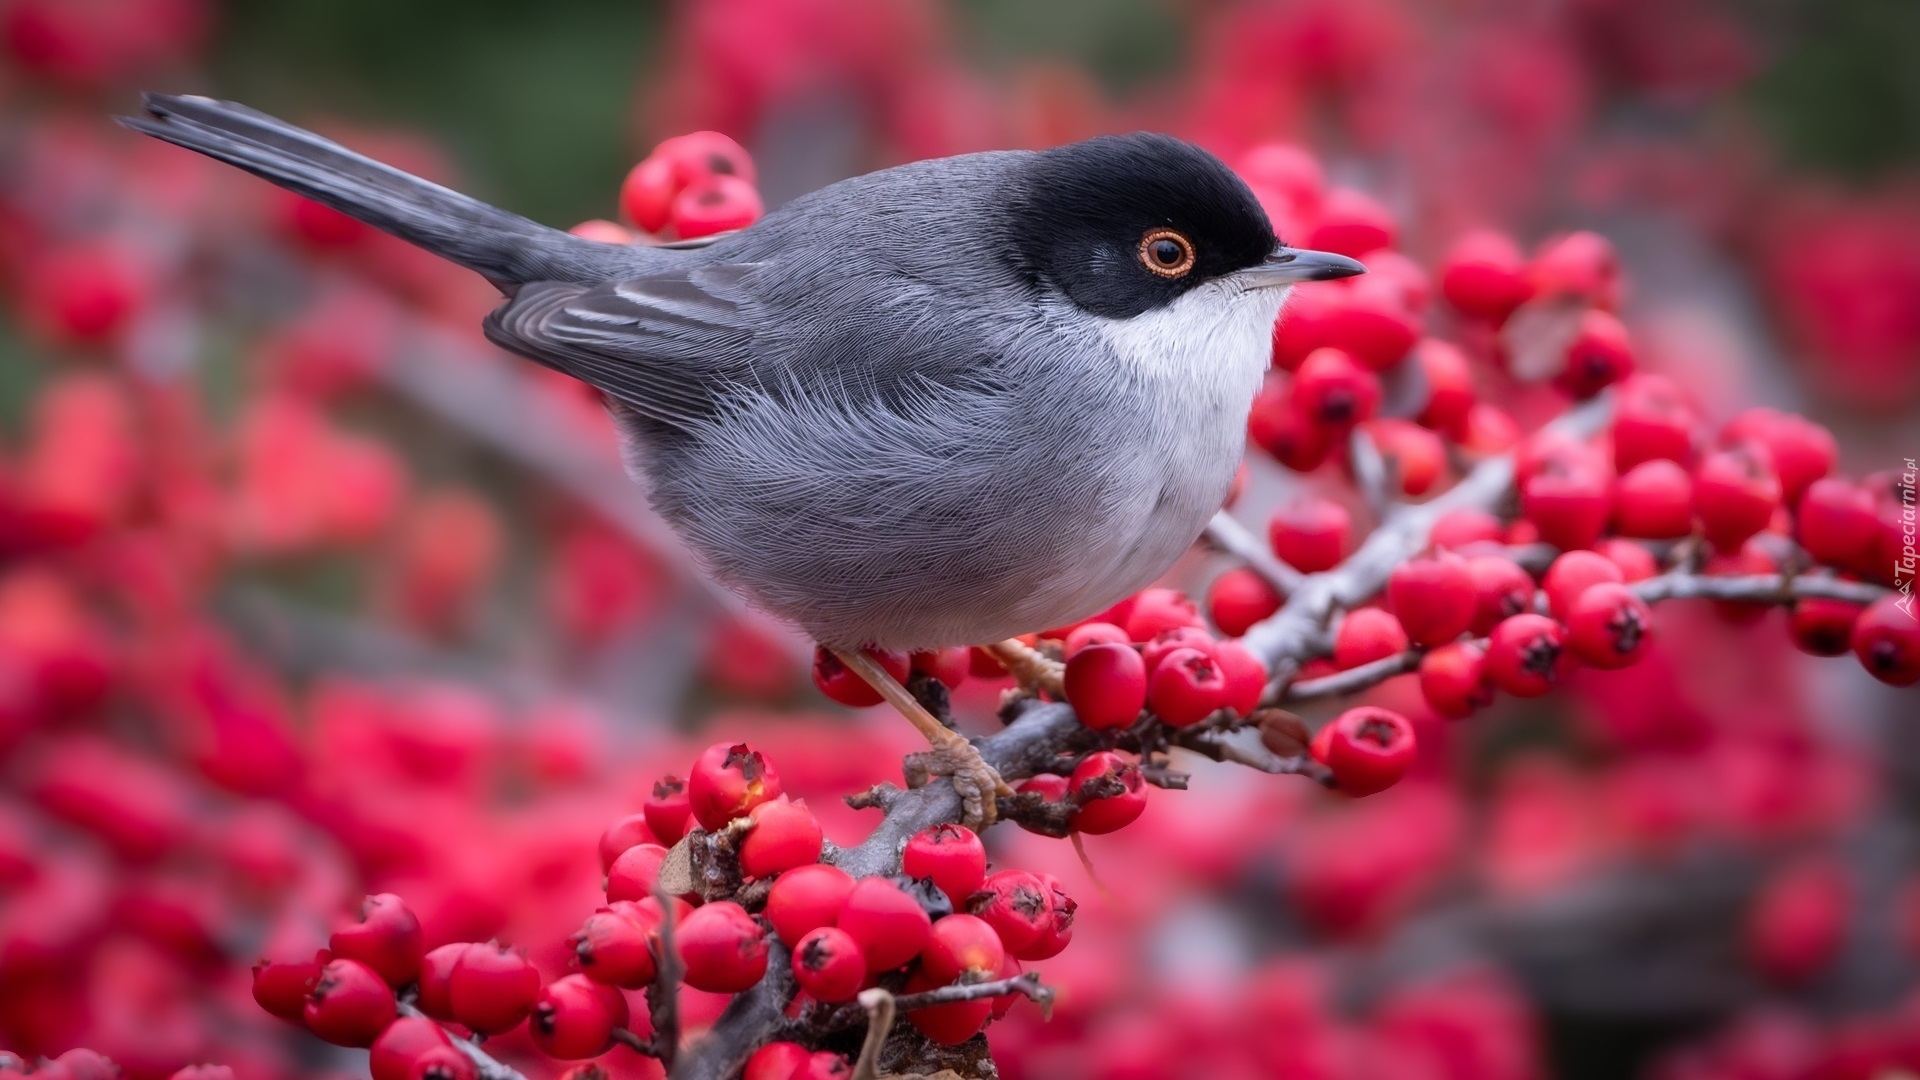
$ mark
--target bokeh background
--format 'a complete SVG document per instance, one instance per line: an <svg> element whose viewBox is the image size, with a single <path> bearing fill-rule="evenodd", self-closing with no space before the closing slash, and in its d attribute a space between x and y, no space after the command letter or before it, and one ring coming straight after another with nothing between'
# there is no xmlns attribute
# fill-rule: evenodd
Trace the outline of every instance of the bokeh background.
<svg viewBox="0 0 1920 1080"><path fill-rule="evenodd" d="M260 1013L247 992L252 960L311 936L368 890L401 892L438 942L501 935L555 972L599 885L594 839L713 734L754 740L845 842L872 824L836 798L891 777L911 735L897 719L832 711L805 678L805 645L710 589L624 481L600 406L577 386L491 350L476 326L492 300L484 283L243 176L112 127L140 88L216 93L291 117L384 158L557 226L614 214L622 175L662 136L714 127L752 149L769 206L846 175L913 158L1148 127L1187 135L1229 157L1273 139L1312 148L1334 184L1370 192L1397 215L1401 249L1426 268L1467 228L1501 227L1527 245L1570 227L1601 230L1621 249L1641 366L1679 380L1714 421L1756 402L1802 411L1833 428L1850 474L1896 469L1920 450L1920 6L1906 0L707 0L674 4L606 0L0 0L0 1047L32 1056L90 1044L143 1078L212 1059L251 1077L354 1075L360 1062ZM1084 901L1075 945L1040 968L1063 992L1051 1025L1022 1009L989 1033L1007 1077L1591 1078L1887 1080L1919 1070L1920 708L1845 663L1795 652L1773 614L1668 604L1653 659L1451 727L1423 718L1419 774L1384 796L1352 802L1289 780L1206 767L1123 834L1089 840L1096 886L1063 842L995 830L995 859L1055 870ZM1302 486L1345 497L1344 482L1251 459L1247 523ZM985 725L998 688L974 683L960 706ZM1197 554L1173 579L1198 591L1217 567ZM1417 692L1388 683L1375 696L1420 714ZM621 1050L608 1060L620 1077L655 1068ZM696 1026L720 1005L689 991ZM1466 334L1436 305L1433 332Z"/></svg>

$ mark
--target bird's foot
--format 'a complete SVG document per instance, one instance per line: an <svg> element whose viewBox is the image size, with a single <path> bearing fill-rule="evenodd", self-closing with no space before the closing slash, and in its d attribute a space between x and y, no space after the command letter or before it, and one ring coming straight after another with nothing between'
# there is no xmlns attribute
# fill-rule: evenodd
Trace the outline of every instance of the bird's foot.
<svg viewBox="0 0 1920 1080"><path fill-rule="evenodd" d="M962 800L964 825L978 832L997 820L997 796L1014 794L996 770L987 763L973 744L955 732L942 728L945 738L930 739L934 745L928 750L908 755L905 761L907 779L910 787L921 787L933 777L946 776Z"/></svg>
<svg viewBox="0 0 1920 1080"><path fill-rule="evenodd" d="M962 799L966 825L977 830L995 821L997 795L1013 793L993 768L987 764L973 744L937 719L899 682L864 651L832 649L836 655L917 728L930 744L930 750L908 756L905 775L910 787L920 787L936 776L947 776Z"/></svg>
<svg viewBox="0 0 1920 1080"><path fill-rule="evenodd" d="M984 647L1016 681L1023 691L1032 694L1042 694L1055 700L1064 700L1064 664L1017 639L1009 639Z"/></svg>

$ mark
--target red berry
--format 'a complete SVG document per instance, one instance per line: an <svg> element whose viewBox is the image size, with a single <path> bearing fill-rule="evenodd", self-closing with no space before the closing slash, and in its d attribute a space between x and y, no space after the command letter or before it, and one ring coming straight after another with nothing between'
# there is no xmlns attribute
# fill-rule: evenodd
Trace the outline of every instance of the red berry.
<svg viewBox="0 0 1920 1080"><path fill-rule="evenodd" d="M918 1008L905 1013L906 1019L928 1040L943 1045L956 1045L965 1042L979 1032L991 1015L992 1000L987 998L957 1003ZM939 988L943 984L923 972L916 972L908 981L904 992L911 994Z"/></svg>
<svg viewBox="0 0 1920 1080"><path fill-rule="evenodd" d="M1808 487L1831 472L1837 460L1837 448L1833 435L1825 427L1797 415L1766 408L1754 408L1734 417L1721 432L1722 443L1729 445L1752 441L1763 446L1780 481L1783 505L1795 506Z"/></svg>
<svg viewBox="0 0 1920 1080"><path fill-rule="evenodd" d="M397 988L415 980L424 951L423 931L417 918L399 897L389 892L366 897L361 906L358 920L333 931L329 944L332 955L362 962L379 974L391 986Z"/></svg>
<svg viewBox="0 0 1920 1080"><path fill-rule="evenodd" d="M397 1016L397 1004L393 991L379 975L363 963L348 959L334 959L324 966L307 994L303 1017L308 1030L321 1039L342 1046L364 1047L370 1045Z"/></svg>
<svg viewBox="0 0 1920 1080"><path fill-rule="evenodd" d="M1224 673L1211 656L1197 649L1179 648L1166 655L1154 671L1149 681L1147 700L1152 711L1165 723L1174 727L1186 727L1206 718L1226 705L1229 689Z"/></svg>
<svg viewBox="0 0 1920 1080"><path fill-rule="evenodd" d="M924 830L909 839L902 852L902 872L911 878L931 880L958 907L980 888L985 879L987 860L983 844L977 834L963 825L944 823Z"/></svg>
<svg viewBox="0 0 1920 1080"><path fill-rule="evenodd" d="M596 1057L611 1047L613 1029L626 1027L629 1019L629 1009L625 998L619 989L592 981L583 975L575 974L557 979L540 990L529 1020L529 1032L536 1047L544 1054L560 1060L574 1060Z"/></svg>
<svg viewBox="0 0 1920 1080"><path fill-rule="evenodd" d="M1395 235L1393 215L1382 203L1368 195L1351 189L1333 188L1324 195L1318 220L1307 236L1306 244L1310 249L1329 251L1357 258L1379 249L1393 246Z"/></svg>
<svg viewBox="0 0 1920 1080"><path fill-rule="evenodd" d="M1554 385L1576 400L1589 398L1630 374L1634 367L1634 354L1626 327L1617 317L1606 311L1591 309L1582 314L1574 339L1567 347L1562 368L1554 380Z"/></svg>
<svg viewBox="0 0 1920 1080"><path fill-rule="evenodd" d="M765 878L819 860L824 838L820 823L803 801L796 802L781 798L755 806L748 816L756 823L739 847L741 869L751 878Z"/></svg>
<svg viewBox="0 0 1920 1080"><path fill-rule="evenodd" d="M1823 856L1809 856L1785 866L1760 888L1746 926L1747 945L1756 968L1778 983L1800 983L1814 976L1831 963L1844 944L1852 904L1853 882L1843 865Z"/></svg>
<svg viewBox="0 0 1920 1080"><path fill-rule="evenodd" d="M270 1014L295 1023L302 1022L307 988L318 976L322 965L331 958L329 953L303 932L297 931L291 934L282 933L270 938L264 957L252 967L252 994L257 1004Z"/></svg>
<svg viewBox="0 0 1920 1080"><path fill-rule="evenodd" d="M679 842L691 828L692 810L685 780L668 774L655 783L642 807L644 817L657 842L670 846Z"/></svg>
<svg viewBox="0 0 1920 1080"><path fill-rule="evenodd" d="M625 177L619 193L619 203L623 216L647 233L660 233L668 222L674 199L683 186L676 181L672 162L656 156L651 156L636 165Z"/></svg>
<svg viewBox="0 0 1920 1080"><path fill-rule="evenodd" d="M1694 430L1698 423L1697 414L1678 385L1664 376L1636 373L1618 388L1612 432L1614 463L1617 470L1623 473L1644 462L1659 459L1670 460L1685 466L1692 461Z"/></svg>
<svg viewBox="0 0 1920 1080"><path fill-rule="evenodd" d="M1024 999L1024 994L1013 992L993 998L992 1019L1003 1019L1019 1001ZM1023 973L1023 967L1017 959L1009 954L1001 967L994 977L996 981L1015 978Z"/></svg>
<svg viewBox="0 0 1920 1080"><path fill-rule="evenodd" d="M754 1051L748 1059L740 1080L794 1080L801 1070L806 1067L812 1053L798 1043L782 1041L767 1044Z"/></svg>
<svg viewBox="0 0 1920 1080"><path fill-rule="evenodd" d="M1527 480L1523 486L1521 502L1523 513L1536 527L1542 540L1564 550L1588 548L1598 539L1611 516L1613 477L1601 467L1573 462L1554 461L1546 464Z"/></svg>
<svg viewBox="0 0 1920 1080"><path fill-rule="evenodd" d="M1519 697L1537 697L1546 694L1564 669L1565 632L1561 625L1546 616L1524 612L1504 620L1490 632L1486 662L1487 674L1500 690Z"/></svg>
<svg viewBox="0 0 1920 1080"><path fill-rule="evenodd" d="M1474 585L1475 609L1470 628L1474 634L1485 635L1504 618L1531 610L1536 590L1532 577L1514 561L1503 555L1484 555L1467 559L1466 567Z"/></svg>
<svg viewBox="0 0 1920 1080"><path fill-rule="evenodd" d="M1831 599L1809 598L1796 601L1789 616L1789 631L1796 646L1811 655L1825 657L1841 656L1851 651L1853 629L1864 608L1860 605Z"/></svg>
<svg viewBox="0 0 1920 1080"><path fill-rule="evenodd" d="M1347 612L1336 629L1333 650L1333 662L1338 669L1344 670L1400 654L1409 649L1409 639L1398 618L1380 608L1364 607Z"/></svg>
<svg viewBox="0 0 1920 1080"><path fill-rule="evenodd" d="M1685 469L1673 461L1655 459L1638 464L1618 479L1613 514L1614 527L1623 536L1652 539L1666 539L1684 536L1692 530L1692 479Z"/></svg>
<svg viewBox="0 0 1920 1080"><path fill-rule="evenodd" d="M744 228L758 220L764 212L764 206L757 191L751 183L732 176L715 176L692 183L675 197L669 216L674 233L681 239L693 239Z"/></svg>
<svg viewBox="0 0 1920 1080"><path fill-rule="evenodd" d="M1337 566L1350 549L1352 525L1351 515L1344 506L1321 497L1307 496L1292 500L1275 510L1268 522L1269 543L1275 555L1290 566L1304 573L1325 571Z"/></svg>
<svg viewBox="0 0 1920 1080"><path fill-rule="evenodd" d="M1426 494L1440 481L1447 468L1446 445L1440 435L1406 420L1387 417L1368 421L1361 428L1373 441L1378 451L1391 466L1398 483L1398 493L1409 498L1417 498Z"/></svg>
<svg viewBox="0 0 1920 1080"><path fill-rule="evenodd" d="M639 904L623 905L619 909L605 908L588 916L580 929L569 940L583 973L594 981L628 989L640 989L651 983L657 973L652 944L658 920L649 922L636 915Z"/></svg>
<svg viewBox="0 0 1920 1080"><path fill-rule="evenodd" d="M1311 754L1332 772L1338 790L1355 797L1362 797L1383 791L1397 783L1411 765L1417 753L1413 726L1404 716L1386 709L1363 705L1342 713L1318 732L1310 745Z"/></svg>
<svg viewBox="0 0 1920 1080"><path fill-rule="evenodd" d="M1201 627L1177 627L1163 632L1142 646L1139 651L1149 678L1166 657L1179 649L1193 649L1211 655L1217 643L1212 635Z"/></svg>
<svg viewBox="0 0 1920 1080"><path fill-rule="evenodd" d="M683 188L708 178L719 176L735 177L749 184L755 183L756 173L751 156L737 141L719 132L702 130L671 137L658 144L650 156L668 164L676 187Z"/></svg>
<svg viewBox="0 0 1920 1080"><path fill-rule="evenodd" d="M1065 891L1060 882L1050 874L1042 873L1036 875L1047 903L1047 915L1039 936L1030 944L1020 949L1008 948L1018 959L1033 961L1049 959L1064 950L1071 940L1077 904Z"/></svg>
<svg viewBox="0 0 1920 1080"><path fill-rule="evenodd" d="M975 916L961 913L947 916L935 922L928 940L921 953L921 971L937 985L947 985L969 975L982 979L994 979L1008 958L1005 949L996 931L985 921Z"/></svg>
<svg viewBox="0 0 1920 1080"><path fill-rule="evenodd" d="M846 1057L827 1051L819 1051L812 1054L800 1071L795 1074L793 1080L848 1080L852 1075L852 1067Z"/></svg>
<svg viewBox="0 0 1920 1080"><path fill-rule="evenodd" d="M950 689L958 688L971 674L971 659L970 650L964 647L951 647L936 650L913 653L910 658L912 671L927 675Z"/></svg>
<svg viewBox="0 0 1920 1080"><path fill-rule="evenodd" d="M657 843L655 834L643 814L633 814L616 820L603 832L598 843L598 852L603 873L610 871L616 859L628 849L637 845Z"/></svg>
<svg viewBox="0 0 1920 1080"><path fill-rule="evenodd" d="M454 1020L476 1032L488 1035L500 1034L518 1025L530 1013L541 985L539 972L522 951L495 943L469 945L455 962L448 980L448 1003Z"/></svg>
<svg viewBox="0 0 1920 1080"><path fill-rule="evenodd" d="M387 1026L371 1044L369 1068L373 1080L408 1080L419 1057L430 1050L451 1047L452 1039L443 1028L432 1020L420 1017L401 1016Z"/></svg>
<svg viewBox="0 0 1920 1080"><path fill-rule="evenodd" d="M1603 669L1623 668L1635 664L1644 654L1652 635L1652 615L1648 605L1623 584L1604 582L1586 588L1570 607L1566 620L1566 644L1575 656L1590 666Z"/></svg>
<svg viewBox="0 0 1920 1080"><path fill-rule="evenodd" d="M1519 248L1506 234L1491 230L1477 230L1462 235L1446 253L1439 268L1440 291L1448 303L1462 314L1500 324L1528 297L1530 290L1525 273L1525 264Z"/></svg>
<svg viewBox="0 0 1920 1080"><path fill-rule="evenodd" d="M1441 646L1422 657L1418 671L1418 677L1423 696L1435 713L1451 719L1463 718L1492 702L1493 689L1485 673L1485 649L1476 642L1462 641Z"/></svg>
<svg viewBox="0 0 1920 1080"><path fill-rule="evenodd" d="M1081 799L1081 807L1071 817L1069 824L1074 831L1094 835L1117 831L1136 820L1146 807L1148 791L1138 766L1112 751L1100 751L1086 757L1067 780L1067 788ZM1117 783L1122 790L1110 795L1094 795L1094 788L1104 788Z"/></svg>
<svg viewBox="0 0 1920 1080"><path fill-rule="evenodd" d="M846 666L836 654L822 646L816 646L811 675L815 684L825 696L841 704L856 708L876 705L885 699L862 676ZM895 680L904 684L911 673L911 662L908 654L867 648L866 654L881 665Z"/></svg>
<svg viewBox="0 0 1920 1080"><path fill-rule="evenodd" d="M1605 310L1616 309L1620 301L1621 279L1618 258L1611 243L1604 237L1592 232L1578 231L1554 238L1543 244L1528 267L1530 294L1538 298L1566 297L1579 299Z"/></svg>
<svg viewBox="0 0 1920 1080"><path fill-rule="evenodd" d="M782 941L791 948L808 932L818 927L834 925L839 913L854 885L854 879L843 870L825 863L795 868L777 877L768 894L765 915Z"/></svg>
<svg viewBox="0 0 1920 1080"><path fill-rule="evenodd" d="M1911 599L1899 593L1880 598L1862 612L1855 623L1852 635L1852 650L1868 673L1880 681L1899 687L1911 686L1920 681L1920 622L1916 621Z"/></svg>
<svg viewBox="0 0 1920 1080"><path fill-rule="evenodd" d="M1443 552L1438 556L1414 559L1400 564L1391 571L1386 590L1388 601L1408 639L1420 645L1439 645L1453 640L1470 628L1476 608L1476 593L1473 580L1463 559Z"/></svg>
<svg viewBox="0 0 1920 1080"><path fill-rule="evenodd" d="M816 928L802 937L792 952L791 967L800 988L816 1000L833 1003L851 1000L866 984L868 973L867 963L856 941L845 931L830 926Z"/></svg>
<svg viewBox="0 0 1920 1080"><path fill-rule="evenodd" d="M1034 946L1050 928L1052 915L1048 891L1037 876L1025 870L1010 869L997 872L987 877L981 889L968 900L968 911L986 921L994 930L1010 953L1020 955Z"/></svg>
<svg viewBox="0 0 1920 1080"><path fill-rule="evenodd" d="M1631 540L1613 537L1603 539L1596 544L1594 550L1604 556L1620 569L1626 583L1631 583L1648 579L1659 573L1659 567L1652 553L1644 546Z"/></svg>
<svg viewBox="0 0 1920 1080"><path fill-rule="evenodd" d="M871 877L858 880L847 895L835 924L850 935L858 945L871 971L878 972L900 967L916 956L927 940L931 925L930 917L919 901L892 880L884 877Z"/></svg>
<svg viewBox="0 0 1920 1080"><path fill-rule="evenodd" d="M1463 431L1477 396L1470 363L1463 351L1450 343L1435 339L1428 339L1418 343L1414 355L1427 389L1426 401L1416 420L1422 425L1455 437Z"/></svg>
<svg viewBox="0 0 1920 1080"><path fill-rule="evenodd" d="M454 1020L451 1002L451 975L460 958L471 945L463 942L444 945L428 951L422 959L418 984L418 995L414 1004L425 1014L439 1020Z"/></svg>
<svg viewBox="0 0 1920 1080"><path fill-rule="evenodd" d="M1093 645L1106 644L1129 644L1129 639L1126 630L1110 622L1090 621L1073 628L1064 639L1062 647L1063 656L1069 662L1081 651Z"/></svg>
<svg viewBox="0 0 1920 1080"><path fill-rule="evenodd" d="M609 869L606 881L606 893L609 901L637 901L651 896L668 853L667 849L657 844L637 844L621 853Z"/></svg>
<svg viewBox="0 0 1920 1080"><path fill-rule="evenodd" d="M1763 453L1744 447L1714 453L1703 459L1694 476L1693 507L1705 538L1720 552L1734 552L1748 539L1768 526L1781 501L1780 483Z"/></svg>
<svg viewBox="0 0 1920 1080"><path fill-rule="evenodd" d="M755 806L778 797L781 793L780 779L772 764L761 754L742 743L716 743L702 753L689 776L687 792L694 817L704 829L712 831L722 828L733 819L746 814ZM902 657L900 676L904 678L905 665Z"/></svg>
<svg viewBox="0 0 1920 1080"><path fill-rule="evenodd" d="M1625 577L1616 564L1595 551L1576 550L1563 553L1551 564L1542 579L1542 587L1548 598L1549 609L1556 619L1567 620L1575 603L1588 588L1601 583L1622 583Z"/></svg>
<svg viewBox="0 0 1920 1080"><path fill-rule="evenodd" d="M1165 588L1151 588L1138 593L1124 621L1125 630L1130 641L1149 642L1164 632L1180 627L1202 628L1203 620L1192 600L1177 590Z"/></svg>
<svg viewBox="0 0 1920 1080"><path fill-rule="evenodd" d="M1294 407L1311 422L1334 433L1344 433L1357 424L1373 417L1379 408L1382 391L1378 376L1361 365L1354 357L1342 350L1328 347L1315 350L1304 360L1295 374L1292 389Z"/></svg>
<svg viewBox="0 0 1920 1080"><path fill-rule="evenodd" d="M1388 370L1403 361L1419 337L1420 321L1411 307L1402 284L1382 274L1370 273L1363 277L1354 279L1336 292L1337 299L1322 315L1318 329L1327 345L1342 350L1366 368L1376 372Z"/></svg>
<svg viewBox="0 0 1920 1080"><path fill-rule="evenodd" d="M1265 665L1248 648L1236 641L1217 642L1212 651L1214 660L1226 682L1226 707L1243 717L1251 715L1259 706L1269 680L1269 673Z"/></svg>
<svg viewBox="0 0 1920 1080"><path fill-rule="evenodd" d="M1297 472L1310 472L1323 464L1331 449L1331 431L1307 418L1296 406L1291 381L1277 375L1269 380L1255 400L1249 415L1248 435L1253 442L1282 465ZM1276 344L1281 329L1292 325L1298 317L1298 304L1289 304L1289 313L1276 323ZM1276 351L1276 366L1280 363Z"/></svg>
<svg viewBox="0 0 1920 1080"><path fill-rule="evenodd" d="M736 993L757 984L766 972L769 946L758 924L739 904L731 901L716 901L694 909L675 929L675 944L685 967L685 982L696 989L716 993Z"/></svg>
<svg viewBox="0 0 1920 1080"><path fill-rule="evenodd" d="M1285 598L1260 574L1248 567L1238 567L1219 574L1208 587L1207 606L1212 622L1224 634L1231 637L1239 637L1255 624L1278 611Z"/></svg>
<svg viewBox="0 0 1920 1080"><path fill-rule="evenodd" d="M171 1074L168 1080L238 1080L231 1066L210 1064L197 1064L182 1067ZM0 1077L11 1077L15 1075L0 1067ZM23 1070L18 1075L23 1077L27 1075Z"/></svg>
<svg viewBox="0 0 1920 1080"><path fill-rule="evenodd" d="M1136 720L1145 705L1148 687L1147 669L1141 654L1127 644L1097 644L1082 648L1067 661L1064 678L1065 696L1081 723L1096 730L1128 727Z"/></svg>
<svg viewBox="0 0 1920 1080"><path fill-rule="evenodd" d="M1870 572L1880 569L1877 549L1878 522L1871 493L1845 479L1825 478L1811 483L1803 494L1796 511L1796 538L1815 562L1856 572Z"/></svg>

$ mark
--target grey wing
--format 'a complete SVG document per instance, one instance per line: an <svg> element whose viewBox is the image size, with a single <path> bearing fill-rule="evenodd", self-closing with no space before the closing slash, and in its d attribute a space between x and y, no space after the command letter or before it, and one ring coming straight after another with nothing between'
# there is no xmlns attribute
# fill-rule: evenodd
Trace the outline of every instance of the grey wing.
<svg viewBox="0 0 1920 1080"><path fill-rule="evenodd" d="M485 320L485 333L495 343L592 385L646 418L680 428L711 416L726 384L749 377L758 307L743 282L757 263L718 263L676 272L595 285L555 282L532 282Z"/></svg>

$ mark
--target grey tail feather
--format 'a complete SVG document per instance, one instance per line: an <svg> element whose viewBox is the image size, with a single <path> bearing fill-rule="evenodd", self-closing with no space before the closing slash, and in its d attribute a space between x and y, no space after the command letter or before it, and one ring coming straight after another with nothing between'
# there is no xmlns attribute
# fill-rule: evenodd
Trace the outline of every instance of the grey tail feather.
<svg viewBox="0 0 1920 1080"><path fill-rule="evenodd" d="M525 282L540 280L594 282L612 277L631 256L623 247L580 238L486 204L346 149L334 142L246 106L199 96L177 96L148 93L141 97L147 116L115 118L123 126L226 162L476 271L510 294Z"/></svg>

